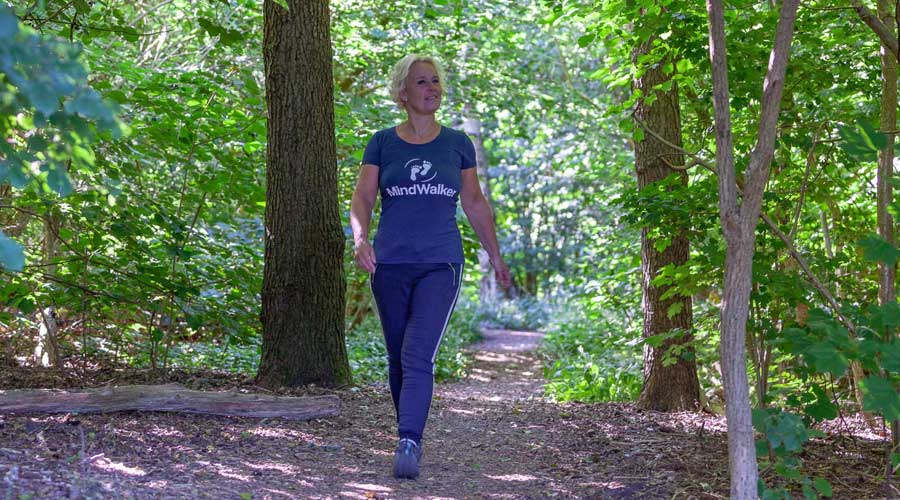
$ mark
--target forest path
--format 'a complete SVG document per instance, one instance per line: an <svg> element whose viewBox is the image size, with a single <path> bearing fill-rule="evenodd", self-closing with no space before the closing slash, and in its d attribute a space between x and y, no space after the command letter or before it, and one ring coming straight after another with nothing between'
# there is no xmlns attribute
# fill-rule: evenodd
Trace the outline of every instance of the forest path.
<svg viewBox="0 0 900 500"><path fill-rule="evenodd" d="M540 334L487 329L484 341L468 348L474 362L466 379L437 386L426 433L421 477L415 481L394 479L391 474L392 454L396 442L394 413L385 384L336 392L342 403L342 415L308 422L145 412L123 412L104 415L0 415L0 500L16 498L255 499L536 499L727 498L727 455L722 418L696 413L664 414L640 411L628 404L557 404L542 398L542 367L535 350ZM821 461L823 472L849 478L850 497L838 494L843 485L834 481L836 498L861 498L859 488L875 488L877 483L864 478L877 476L881 448L875 443L844 451L846 471L835 471L828 464L836 449L831 444L808 449L806 462ZM176 381L196 388L258 390L248 379L202 377ZM15 380L16 370L0 375L0 388L12 388L33 381ZM118 374L115 383L142 383L146 380L125 380ZM321 394L322 389L293 392Z"/></svg>

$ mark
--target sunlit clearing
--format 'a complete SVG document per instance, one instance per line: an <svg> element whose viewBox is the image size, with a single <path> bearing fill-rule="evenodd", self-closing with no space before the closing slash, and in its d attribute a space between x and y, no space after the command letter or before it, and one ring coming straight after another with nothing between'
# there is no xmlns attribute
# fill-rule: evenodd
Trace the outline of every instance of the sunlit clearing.
<svg viewBox="0 0 900 500"><path fill-rule="evenodd" d="M145 471L137 467L130 467L122 463L109 460L104 457L101 457L94 460L92 463L95 467L105 471L119 472L131 476L142 476L147 475Z"/></svg>
<svg viewBox="0 0 900 500"><path fill-rule="evenodd" d="M534 476L521 474L510 474L508 475L502 475L494 476L486 475L485 477L492 479L501 481L514 482L520 482L537 480L538 478Z"/></svg>

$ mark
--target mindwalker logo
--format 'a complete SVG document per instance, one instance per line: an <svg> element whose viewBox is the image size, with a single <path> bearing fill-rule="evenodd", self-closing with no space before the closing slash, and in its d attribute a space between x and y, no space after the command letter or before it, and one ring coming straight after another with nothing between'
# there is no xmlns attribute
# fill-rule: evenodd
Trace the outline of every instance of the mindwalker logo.
<svg viewBox="0 0 900 500"><path fill-rule="evenodd" d="M394 186L386 189L386 193L391 197L398 196L425 195L439 195L451 197L456 195L456 190L446 187L442 184L433 185L429 183L437 176L437 171L433 169L432 163L426 160L421 160L417 158L407 162L404 168L409 170L410 176L410 180L417 183L410 186Z"/></svg>

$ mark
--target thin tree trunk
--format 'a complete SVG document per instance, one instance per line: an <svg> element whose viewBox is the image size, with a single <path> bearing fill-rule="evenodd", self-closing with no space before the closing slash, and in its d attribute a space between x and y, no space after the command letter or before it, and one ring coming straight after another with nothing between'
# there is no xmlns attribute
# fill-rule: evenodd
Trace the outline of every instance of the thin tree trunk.
<svg viewBox="0 0 900 500"><path fill-rule="evenodd" d="M651 227L643 227L641 233L643 337L647 338L677 331L680 335L667 339L657 346L645 344L643 369L644 381L638 403L643 408L664 411L692 410L698 408L700 390L692 344L692 300L690 295L679 295L663 300L663 296L670 287L653 285L653 281L664 267L673 265L680 266L687 263L689 256L689 242L683 229L679 229L663 252L656 249L657 242L649 236ZM642 99L635 108L637 122L653 130L675 148L650 135L635 143L635 168L640 189L661 181L677 171L669 166L683 164L681 128L677 87L673 85L671 90L666 92L652 90L670 78L662 71L663 63L645 70L633 83L635 89L655 98L650 105ZM665 353L676 346L684 346L684 355L674 363L665 363ZM635 48L633 58L636 62L640 56L650 52L654 43L652 39ZM681 185L687 185L687 173L679 172Z"/></svg>
<svg viewBox="0 0 900 500"><path fill-rule="evenodd" d="M35 349L35 361L42 366L59 367L61 363L58 338L58 321L56 309L52 303L41 308L38 315L39 325ZM57 267L54 261L57 253L59 242L58 236L62 217L51 211L44 220L42 248L42 260L47 276L54 276Z"/></svg>
<svg viewBox="0 0 900 500"><path fill-rule="evenodd" d="M719 186L719 212L726 244L724 291L721 313L721 342L720 351L726 400L731 487L730 498L737 500L757 499L758 473L751 416L746 364L746 331L752 279L752 261L755 249L755 232L772 159L784 80L799 0L787 0L783 2L763 91L757 140L746 169L742 201L738 199L733 142L731 132L724 12L722 0L707 0L716 130L716 158Z"/></svg>
<svg viewBox="0 0 900 500"><path fill-rule="evenodd" d="M471 139L475 148L476 158L476 168L480 186L485 198L493 205L490 189L490 181L488 173L486 152L483 141L483 131L481 122L478 118L466 117L463 126L465 132ZM479 247L478 254L479 267L482 274L480 290L480 299L483 303L496 301L498 289L495 276L486 251ZM466 113L470 113L467 108Z"/></svg>
<svg viewBox="0 0 900 500"><path fill-rule="evenodd" d="M893 219L888 209L892 199L892 186L891 182L894 156L893 147L895 142L893 133L888 133L887 138L888 143L878 154L878 165L876 178L877 188L877 216L878 234L889 243L894 245ZM880 119L880 127L882 131L894 131L897 127L897 57L882 43L881 53L882 83L882 97ZM879 304L887 304L895 301L895 267L879 263ZM878 0L878 15L893 36L894 17L891 12L893 5L885 0Z"/></svg>
<svg viewBox="0 0 900 500"><path fill-rule="evenodd" d="M887 144L878 154L878 165L876 178L877 190L877 216L878 234L892 246L896 246L893 227L894 222L888 208L892 201L892 181L895 135L891 132L897 129L897 72L898 58L886 44L882 43L881 50L882 85L882 97L880 119L880 127L882 131L888 131ZM879 304L885 305L896 302L895 290L896 266L878 262L879 286ZM887 0L878 0L877 5L878 17L892 36L896 37L894 26L896 22L895 6ZM900 444L900 422L894 420L891 424L892 436L892 445L891 454ZM890 341L894 333L887 331L885 341ZM892 476L889 463L888 480Z"/></svg>
<svg viewBox="0 0 900 500"><path fill-rule="evenodd" d="M293 386L311 383L333 386L349 383L350 377L344 334L345 286L343 271L344 235L340 224L334 130L332 61L328 0L289 0L290 10L285 10L273 0L264 1L264 52L268 117L266 233L262 304L263 339L258 381L265 386Z"/></svg>

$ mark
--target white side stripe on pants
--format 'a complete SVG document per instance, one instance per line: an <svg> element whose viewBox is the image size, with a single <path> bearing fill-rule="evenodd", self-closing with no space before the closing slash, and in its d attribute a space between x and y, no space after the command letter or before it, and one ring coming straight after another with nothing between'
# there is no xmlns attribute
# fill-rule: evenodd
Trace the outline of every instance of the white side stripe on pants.
<svg viewBox="0 0 900 500"><path fill-rule="evenodd" d="M456 276L455 269L450 265L451 269L454 274L454 280L457 280L457 289L453 300L449 308L440 336L436 345L435 350L431 359L432 364L434 363L443 337L445 333L452 313L455 307L461 287L464 264L460 263L460 271L458 281ZM434 372L433 367L432 368L432 372Z"/></svg>

